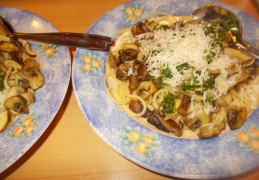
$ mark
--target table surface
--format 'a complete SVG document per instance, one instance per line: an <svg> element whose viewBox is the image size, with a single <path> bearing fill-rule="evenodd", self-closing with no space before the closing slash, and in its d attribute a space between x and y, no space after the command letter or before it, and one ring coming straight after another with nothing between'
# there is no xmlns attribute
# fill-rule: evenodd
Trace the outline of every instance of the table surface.
<svg viewBox="0 0 259 180"><path fill-rule="evenodd" d="M15 163L0 175L0 179L93 179L168 179L170 178L153 172L139 166L131 162L120 155L108 146L91 128L85 119L78 106L71 83L70 83L66 97L57 115L49 127L43 135L30 150L26 153ZM72 32L85 32L88 27L106 12L115 7L128 1L124 0L84 0L59 0L46 0L42 1L36 0L0 0L0 5L18 8L30 11L45 18L61 31ZM253 4L250 0L221 0L243 10L259 19L259 14ZM251 173L240 176L238 179L259 179L259 168ZM71 53L75 49L70 49Z"/></svg>

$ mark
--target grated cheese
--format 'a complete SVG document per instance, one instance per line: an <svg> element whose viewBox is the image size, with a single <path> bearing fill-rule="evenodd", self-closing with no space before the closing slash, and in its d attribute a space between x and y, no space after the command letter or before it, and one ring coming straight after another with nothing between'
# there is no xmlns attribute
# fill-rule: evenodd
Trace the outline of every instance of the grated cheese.
<svg viewBox="0 0 259 180"><path fill-rule="evenodd" d="M174 29L162 30L158 30L136 36L136 40L140 47L140 50L147 58L146 64L148 68L149 74L155 78L159 78L161 75L161 69L169 68L172 73L173 77L164 79L164 83L173 89L177 89L183 82L195 74L196 81L202 86L204 82L210 77L210 72L213 70L217 70L221 73L216 79L215 87L211 90L210 94L213 94L217 98L226 93L229 86L227 82L228 73L227 69L236 62L230 55L222 53L220 46L214 43L214 39L206 35L204 26L200 24L188 24L183 27L178 26ZM181 65L184 63L188 63L191 68L180 73L177 69L177 66ZM208 64L207 56L212 52L216 55L212 62ZM212 111L212 105L206 105L205 109L200 109L208 113ZM205 90L202 101L206 103L206 97L207 93ZM197 83L191 80L190 84Z"/></svg>

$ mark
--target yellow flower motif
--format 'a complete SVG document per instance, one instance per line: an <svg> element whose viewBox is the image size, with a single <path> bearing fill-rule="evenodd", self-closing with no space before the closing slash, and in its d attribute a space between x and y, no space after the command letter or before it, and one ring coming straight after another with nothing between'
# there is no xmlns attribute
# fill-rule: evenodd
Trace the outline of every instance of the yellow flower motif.
<svg viewBox="0 0 259 180"><path fill-rule="evenodd" d="M131 131L128 135L128 137L129 141L134 142L140 141L139 140L139 136L140 137L138 133L134 131Z"/></svg>
<svg viewBox="0 0 259 180"><path fill-rule="evenodd" d="M148 136L149 135L145 135L142 137L145 142L144 143L145 146L147 146L151 145L153 141L152 137Z"/></svg>
<svg viewBox="0 0 259 180"><path fill-rule="evenodd" d="M41 46L42 51L44 51L48 48L46 47L50 44L45 43L44 42Z"/></svg>
<svg viewBox="0 0 259 180"><path fill-rule="evenodd" d="M25 132L28 134L32 132L35 128L34 124L28 124L25 129Z"/></svg>
<svg viewBox="0 0 259 180"><path fill-rule="evenodd" d="M28 125L32 120L32 116L28 116L22 120L22 124L24 125Z"/></svg>
<svg viewBox="0 0 259 180"><path fill-rule="evenodd" d="M144 131L141 131L137 128L134 129L134 130L127 126L126 125L125 130L126 134L122 134L121 136L124 140L125 144L132 146L137 153L142 154L147 157L151 157L151 153L154 149L156 147L159 145L158 138L154 136L146 135L145 135Z"/></svg>
<svg viewBox="0 0 259 180"><path fill-rule="evenodd" d="M142 16L143 14L143 13L142 9L135 9L135 12L136 16Z"/></svg>
<svg viewBox="0 0 259 180"><path fill-rule="evenodd" d="M249 130L249 134L253 137L259 137L259 129L257 129L253 128Z"/></svg>
<svg viewBox="0 0 259 180"><path fill-rule="evenodd" d="M51 56L55 53L55 49L54 48L50 48L46 50L45 53L47 56Z"/></svg>
<svg viewBox="0 0 259 180"><path fill-rule="evenodd" d="M88 56L84 56L83 59L84 62L90 62L91 60L92 59Z"/></svg>
<svg viewBox="0 0 259 180"><path fill-rule="evenodd" d="M91 62L92 66L97 67L97 68L100 67L100 62L98 60L94 60Z"/></svg>
<svg viewBox="0 0 259 180"><path fill-rule="evenodd" d="M143 154L147 152L147 146L143 143L139 143L141 144L136 145L135 149L138 153Z"/></svg>
<svg viewBox="0 0 259 180"><path fill-rule="evenodd" d="M253 141L252 139L249 143L250 147L255 150L259 150L259 141L255 139Z"/></svg>
<svg viewBox="0 0 259 180"><path fill-rule="evenodd" d="M242 142L248 142L249 141L249 137L246 133L242 132L240 132L236 135L238 139L238 140Z"/></svg>
<svg viewBox="0 0 259 180"><path fill-rule="evenodd" d="M239 141L241 147L246 147L244 148L248 151L251 151L255 153L259 153L259 128L253 126L248 130L244 130L240 132L237 133L235 138L234 139L235 141Z"/></svg>
<svg viewBox="0 0 259 180"><path fill-rule="evenodd" d="M91 66L87 64L84 64L82 67L82 69L86 71L90 71L91 70Z"/></svg>
<svg viewBox="0 0 259 180"><path fill-rule="evenodd" d="M126 9L125 7L125 11L128 15L133 14L132 8L131 7L127 7Z"/></svg>
<svg viewBox="0 0 259 180"><path fill-rule="evenodd" d="M128 20L133 21L137 20L136 19L136 16L132 15L128 15Z"/></svg>
<svg viewBox="0 0 259 180"><path fill-rule="evenodd" d="M19 126L15 128L12 133L14 137L15 136L18 137L23 130L23 129Z"/></svg>

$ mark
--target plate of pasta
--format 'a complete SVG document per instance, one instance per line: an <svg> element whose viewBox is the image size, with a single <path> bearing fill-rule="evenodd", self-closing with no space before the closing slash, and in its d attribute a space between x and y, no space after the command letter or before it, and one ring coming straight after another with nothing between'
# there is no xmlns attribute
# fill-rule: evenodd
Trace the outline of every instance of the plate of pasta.
<svg viewBox="0 0 259 180"><path fill-rule="evenodd" d="M229 45L230 37L220 23L205 24L195 19L191 15L194 10L201 6L215 5L223 7L232 11L238 16L243 28L243 38L255 48L259 34L252 31L259 25L256 19L241 11L218 1L207 1L203 0L187 1L152 0L147 2L143 1L131 1L115 8L108 12L95 22L86 32L114 37L114 43L110 48L109 52L99 52L77 48L73 62L72 77L73 85L80 108L90 125L103 140L119 153L128 159L144 167L159 173L175 177L195 179L222 178L243 174L254 169L259 166L258 145L259 141L258 108L259 79L258 74L258 66L255 58ZM227 14L224 20L230 24L234 23Z"/></svg>
<svg viewBox="0 0 259 180"><path fill-rule="evenodd" d="M29 41L18 38L10 37L8 31L3 25L1 19L0 26L0 94L1 99L0 108L0 160L0 173L7 169L25 153L29 150L29 149L41 136L53 120L61 105L66 94L70 78L70 55L67 47ZM33 33L40 32L57 32L56 28L46 20L37 15L27 11L8 7L0 6L0 15L9 21L12 26L19 32L29 32Z"/></svg>

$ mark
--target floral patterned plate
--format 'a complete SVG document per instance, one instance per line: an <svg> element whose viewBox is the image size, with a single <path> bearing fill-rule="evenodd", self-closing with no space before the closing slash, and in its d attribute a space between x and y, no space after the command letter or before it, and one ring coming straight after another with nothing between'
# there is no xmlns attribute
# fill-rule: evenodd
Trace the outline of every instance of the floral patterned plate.
<svg viewBox="0 0 259 180"><path fill-rule="evenodd" d="M103 85L103 79L105 75L105 63L107 56L107 52L100 52L83 49L77 49L73 62L72 77L73 85L78 103L85 117L91 126L103 140L119 153L128 159L146 168L165 175L183 178L198 179L217 178L221 178L239 175L259 167L259 110L256 110L246 122L241 129L227 133L218 137L205 140L193 140L177 139L159 134L148 129L142 126L130 118L124 113L120 111L108 96ZM245 40L255 46L256 42L259 38L259 32L254 30L259 27L259 22L254 18L239 10L217 1L201 0L148 0L134 0L119 6L113 9L105 14L93 24L87 32L90 33L100 34L108 36L118 31L119 29L131 26L138 21L144 19L150 13L156 11L165 12L177 15L190 15L193 10L209 2L228 8L233 11L238 15L243 26L243 33Z"/></svg>
<svg viewBox="0 0 259 180"><path fill-rule="evenodd" d="M30 41L32 48L36 51L39 60L42 66L42 71L45 78L45 83L43 87L36 91L36 101L30 109L30 113L26 115L22 115L19 119L0 135L0 173L6 169L22 156L39 138L43 133L52 121L60 107L66 94L70 78L71 70L71 66L70 55L67 47L33 42ZM56 28L46 20L30 12L18 9L0 6L0 15L6 18L18 32L57 32Z"/></svg>

